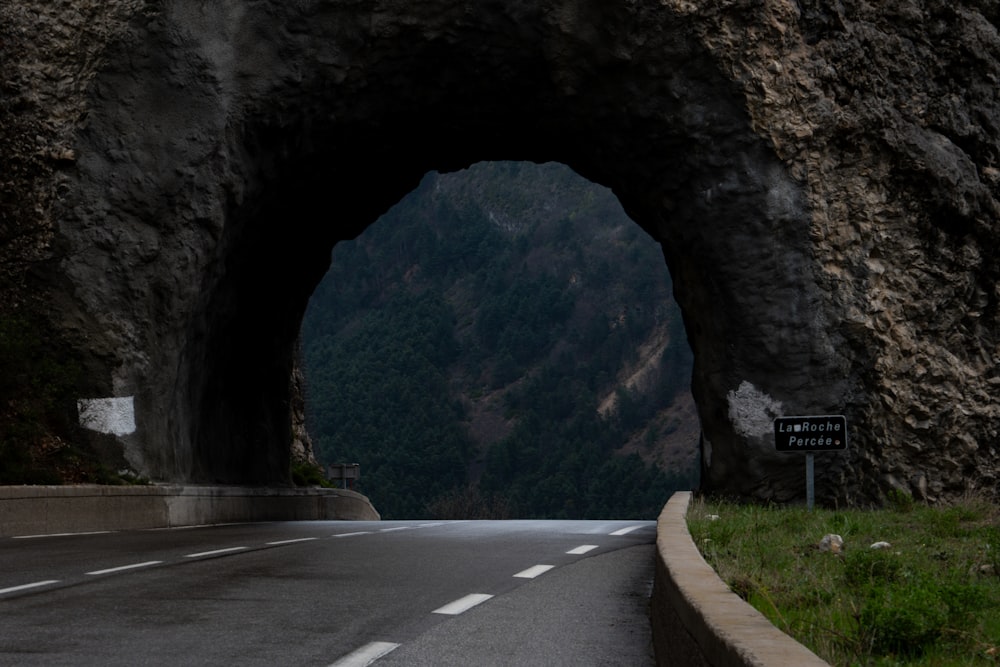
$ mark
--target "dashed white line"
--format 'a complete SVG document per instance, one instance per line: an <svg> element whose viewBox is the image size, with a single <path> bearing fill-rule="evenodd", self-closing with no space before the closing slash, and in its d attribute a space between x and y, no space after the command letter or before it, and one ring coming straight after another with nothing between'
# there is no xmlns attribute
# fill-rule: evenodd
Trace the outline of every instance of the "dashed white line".
<svg viewBox="0 0 1000 667"><path fill-rule="evenodd" d="M637 526L632 526L620 529L609 534L615 536L620 536L625 535L631 532L643 527L643 526L639 525L635 525Z"/></svg>
<svg viewBox="0 0 1000 667"><path fill-rule="evenodd" d="M359 531L353 532L334 534L330 537L339 538L355 536L371 534L371 531Z"/></svg>
<svg viewBox="0 0 1000 667"><path fill-rule="evenodd" d="M430 523L427 523L419 524L419 527L425 528L430 527L436 527L444 525L444 523L442 522L434 522Z"/></svg>
<svg viewBox="0 0 1000 667"><path fill-rule="evenodd" d="M565 553L573 555L581 555L598 548L598 545L581 545Z"/></svg>
<svg viewBox="0 0 1000 667"><path fill-rule="evenodd" d="M306 538L289 539L277 541L267 542L266 545L271 546L283 545L302 542L311 541L318 539L317 537L304 537Z"/></svg>
<svg viewBox="0 0 1000 667"><path fill-rule="evenodd" d="M382 657L386 655L400 646L398 643L386 642L372 642L335 661L328 667L366 667Z"/></svg>
<svg viewBox="0 0 1000 667"><path fill-rule="evenodd" d="M532 579L554 568L554 565L549 565L539 564L531 567L518 573L513 575L513 577L520 578Z"/></svg>
<svg viewBox="0 0 1000 667"><path fill-rule="evenodd" d="M152 566L155 565L160 564L164 561L154 560L156 561L149 561L100 570L88 572L84 574L93 576L113 573L128 570Z"/></svg>
<svg viewBox="0 0 1000 667"><path fill-rule="evenodd" d="M32 583L0 589L0 595L36 588L58 583L58 580L47 580L43 581L35 582Z"/></svg>
<svg viewBox="0 0 1000 667"><path fill-rule="evenodd" d="M407 530L411 528L408 526L400 526L398 527L384 528L379 530L379 532L392 532L396 531Z"/></svg>
<svg viewBox="0 0 1000 667"><path fill-rule="evenodd" d="M458 615L492 598L494 595L486 594L480 594L470 594L441 607L433 611L432 613L448 615Z"/></svg>
<svg viewBox="0 0 1000 667"><path fill-rule="evenodd" d="M226 548L203 552L187 554L183 557L187 558L197 558L218 555L226 553L230 553L247 549L247 546L238 546L236 547Z"/></svg>

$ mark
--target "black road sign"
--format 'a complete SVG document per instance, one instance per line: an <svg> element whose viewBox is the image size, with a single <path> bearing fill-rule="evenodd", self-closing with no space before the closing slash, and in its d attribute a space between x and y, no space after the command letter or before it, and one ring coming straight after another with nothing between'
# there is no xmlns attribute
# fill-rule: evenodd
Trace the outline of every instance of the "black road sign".
<svg viewBox="0 0 1000 667"><path fill-rule="evenodd" d="M777 451L790 452L798 451L807 452L845 450L847 446L847 427L846 416L811 416L779 417L774 420L775 447Z"/></svg>

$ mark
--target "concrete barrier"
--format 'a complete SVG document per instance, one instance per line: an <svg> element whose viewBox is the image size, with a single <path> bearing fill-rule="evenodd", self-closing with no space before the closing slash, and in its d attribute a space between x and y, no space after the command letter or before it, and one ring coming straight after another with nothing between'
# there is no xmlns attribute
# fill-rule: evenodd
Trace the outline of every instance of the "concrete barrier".
<svg viewBox="0 0 1000 667"><path fill-rule="evenodd" d="M252 521L289 520L377 520L381 518L366 496L348 490L312 488L274 488L171 485L116 486L81 485L77 486L0 486L0 536L6 536L111 530L141 529Z"/></svg>
<svg viewBox="0 0 1000 667"><path fill-rule="evenodd" d="M691 497L691 492L680 492L673 495L659 516L657 527L657 559L651 610L653 635L658 665L692 667L701 666L724 667L829 667L828 663L775 627L760 613L730 590L701 556L687 529L686 516Z"/></svg>

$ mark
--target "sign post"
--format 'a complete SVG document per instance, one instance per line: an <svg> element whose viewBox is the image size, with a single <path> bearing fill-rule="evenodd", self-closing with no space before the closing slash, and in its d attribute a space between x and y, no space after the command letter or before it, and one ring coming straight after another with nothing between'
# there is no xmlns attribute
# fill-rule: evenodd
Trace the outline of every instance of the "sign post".
<svg viewBox="0 0 1000 667"><path fill-rule="evenodd" d="M807 510L811 512L814 506L815 491L814 478L814 454L811 452L806 452L806 481L807 503Z"/></svg>
<svg viewBox="0 0 1000 667"><path fill-rule="evenodd" d="M804 452L806 456L806 486L808 511L812 511L814 504L814 452L819 451L832 451L845 450L847 446L847 426L846 417L841 415L829 415L825 416L809 416L779 417L774 420L775 447L778 452Z"/></svg>

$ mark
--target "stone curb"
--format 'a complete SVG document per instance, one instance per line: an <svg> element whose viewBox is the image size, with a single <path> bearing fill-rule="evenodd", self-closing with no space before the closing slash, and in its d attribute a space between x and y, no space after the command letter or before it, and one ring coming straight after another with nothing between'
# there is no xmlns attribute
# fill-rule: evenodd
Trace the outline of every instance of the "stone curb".
<svg viewBox="0 0 1000 667"><path fill-rule="evenodd" d="M657 559L652 602L652 628L658 665L733 667L829 667L829 665L804 646L780 631L755 609L730 590L701 556L687 528L686 515L692 493L679 491L673 495L660 514L657 524Z"/></svg>
<svg viewBox="0 0 1000 667"><path fill-rule="evenodd" d="M0 536L159 528L237 522L283 520L379 520L380 516L365 496L348 490L313 488L234 487L179 485L116 486L81 485L77 486L0 486Z"/></svg>

